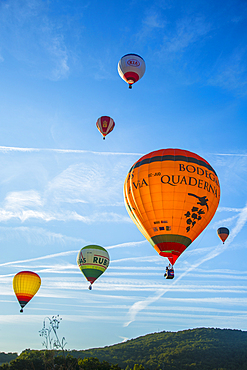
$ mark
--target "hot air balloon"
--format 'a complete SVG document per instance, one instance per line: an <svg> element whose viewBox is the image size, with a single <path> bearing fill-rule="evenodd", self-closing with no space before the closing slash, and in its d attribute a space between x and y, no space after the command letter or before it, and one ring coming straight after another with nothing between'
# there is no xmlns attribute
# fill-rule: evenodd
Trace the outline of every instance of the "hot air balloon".
<svg viewBox="0 0 247 370"><path fill-rule="evenodd" d="M100 246L96 245L89 245L82 248L79 252L77 258L77 263L81 271L85 277L90 283L89 289L92 290L92 284L104 273L108 266L110 261L109 255L106 249Z"/></svg>
<svg viewBox="0 0 247 370"><path fill-rule="evenodd" d="M131 168L126 178L124 185L124 197L126 208L133 221L145 237L160 255L168 258L172 266L184 250L192 243L208 224L214 215L218 206L220 197L220 190L219 181L215 171L206 160L194 153L185 150L177 149L161 149L145 155L136 162Z"/></svg>
<svg viewBox="0 0 247 370"><path fill-rule="evenodd" d="M132 88L132 85L138 81L140 79L141 79L145 72L146 67L143 58L136 54L125 54L120 60L118 64L118 72L120 76L123 80L129 84L129 88Z"/></svg>
<svg viewBox="0 0 247 370"><path fill-rule="evenodd" d="M105 139L105 136L109 134L113 129L115 125L115 123L113 119L111 117L107 116L102 116L97 120L96 125L98 129L103 136L103 139Z"/></svg>
<svg viewBox="0 0 247 370"><path fill-rule="evenodd" d="M17 298L21 307L20 313L21 312L23 312L23 309L26 304L30 301L40 288L41 282L39 275L31 271L21 271L14 276L13 281L13 288Z"/></svg>
<svg viewBox="0 0 247 370"><path fill-rule="evenodd" d="M229 234L229 229L225 227L220 227L217 231L217 233L220 239L222 240L222 241L224 245L225 240L228 238Z"/></svg>

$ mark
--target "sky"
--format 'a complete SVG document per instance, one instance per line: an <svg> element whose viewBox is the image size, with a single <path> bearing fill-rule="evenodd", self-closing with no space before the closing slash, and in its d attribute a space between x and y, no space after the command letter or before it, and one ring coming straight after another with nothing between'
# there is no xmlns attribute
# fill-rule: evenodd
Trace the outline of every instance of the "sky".
<svg viewBox="0 0 247 370"><path fill-rule="evenodd" d="M247 241L247 149L246 145L247 129L247 1L177 0L120 0L116 2L95 0L0 0L0 250L0 351L19 353L27 348L44 349L39 333L46 319L58 314L62 319L58 332L59 338L66 337L67 349L84 349L108 346L151 333L162 331L177 331L201 327L228 328L247 331ZM216 214L208 226L176 261L174 280L166 280L163 275L168 259L159 256L133 223L124 207L123 184L130 167L144 154L164 148L177 148L192 151L207 160L218 174L221 190L221 198ZM88 283L76 265L78 251L88 244L97 244L107 249L111 262L106 272L94 283L92 292L88 290ZM23 270L30 270L39 274L42 282L40 289L21 314L12 286L13 275ZM127 53L141 54L146 63L146 74L130 89L117 73L117 63ZM104 140L96 127L97 118L104 115L112 116L116 127ZM230 228L230 235L224 246L215 231L222 226Z"/></svg>

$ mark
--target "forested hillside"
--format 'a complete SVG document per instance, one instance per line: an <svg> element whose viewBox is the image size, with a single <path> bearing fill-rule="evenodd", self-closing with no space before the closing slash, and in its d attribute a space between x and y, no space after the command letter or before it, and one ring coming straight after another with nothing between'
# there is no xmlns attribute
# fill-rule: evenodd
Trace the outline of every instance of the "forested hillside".
<svg viewBox="0 0 247 370"><path fill-rule="evenodd" d="M57 351L44 351L26 350L16 359L11 361L9 365L2 365L0 368L14 370L18 369L28 370L33 368L37 370L49 369L92 370L169 370L247 370L247 332L238 330L203 328L188 330L177 332L164 332L151 334L133 339L126 342L111 346L80 351L67 351L63 354Z"/></svg>
<svg viewBox="0 0 247 370"><path fill-rule="evenodd" d="M16 353L8 353L0 352L0 366L3 363L8 362L16 358L19 355Z"/></svg>
<svg viewBox="0 0 247 370"><path fill-rule="evenodd" d="M177 332L165 332L150 334L130 340L124 343L102 348L93 349L82 351L74 351L70 352L73 356L82 358L91 356L96 357L101 361L104 360L113 363L118 363L124 370L128 364L131 369L136 364L142 364L145 368L150 370L161 369L171 370L176 369L182 370L187 368L200 370L207 369L235 369L247 369L247 333L239 330L221 329L200 328L198 329L188 330Z"/></svg>

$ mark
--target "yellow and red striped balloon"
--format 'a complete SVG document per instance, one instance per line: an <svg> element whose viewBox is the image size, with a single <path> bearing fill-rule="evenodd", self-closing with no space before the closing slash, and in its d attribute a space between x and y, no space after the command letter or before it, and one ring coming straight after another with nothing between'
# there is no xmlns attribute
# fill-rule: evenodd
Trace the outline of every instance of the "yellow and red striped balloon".
<svg viewBox="0 0 247 370"><path fill-rule="evenodd" d="M220 197L220 190L219 181L216 173L209 163L204 159L196 154L185 150L177 149L162 149L150 153L139 159L131 168L126 178L124 185L124 196L126 208L133 221L142 233L160 255L168 258L172 265L186 248L191 244L210 222L215 213L219 203Z"/></svg>
<svg viewBox="0 0 247 370"><path fill-rule="evenodd" d="M14 276L13 281L13 288L18 301L21 307L20 313L21 312L23 312L23 309L26 304L30 301L40 288L41 282L39 275L31 271L21 271Z"/></svg>

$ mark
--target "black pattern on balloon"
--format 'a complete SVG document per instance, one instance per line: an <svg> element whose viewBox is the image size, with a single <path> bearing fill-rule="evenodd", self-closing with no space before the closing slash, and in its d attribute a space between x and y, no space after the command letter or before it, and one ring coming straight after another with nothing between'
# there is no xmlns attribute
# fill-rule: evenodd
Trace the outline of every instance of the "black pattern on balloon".
<svg viewBox="0 0 247 370"><path fill-rule="evenodd" d="M208 198L206 196L200 197L194 194L190 193L188 193L189 196L193 196L197 198L198 198L199 202L196 203L202 206L206 206L208 211L209 208L208 207L207 201L208 203Z"/></svg>
<svg viewBox="0 0 247 370"><path fill-rule="evenodd" d="M196 206L193 206L190 211L188 211L184 214L187 219L186 222L188 226L186 227L186 231L188 232L194 227L196 223L202 219L202 215L206 213L205 212L203 209ZM188 193L188 195L196 197L199 201L196 203L202 206L206 206L207 207L207 211L209 210L208 203L207 205L208 200L206 196L200 197L194 194L190 193Z"/></svg>

